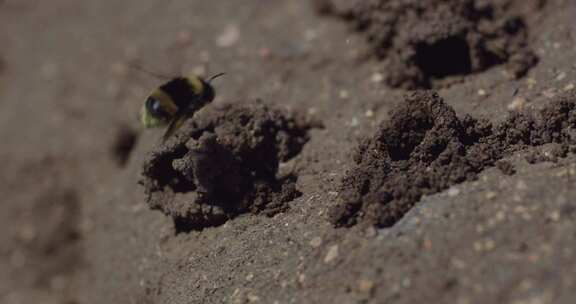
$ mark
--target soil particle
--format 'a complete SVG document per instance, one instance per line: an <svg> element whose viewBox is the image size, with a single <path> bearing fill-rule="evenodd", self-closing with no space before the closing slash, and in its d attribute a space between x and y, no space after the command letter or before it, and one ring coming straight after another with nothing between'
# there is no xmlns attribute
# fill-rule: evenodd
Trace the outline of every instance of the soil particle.
<svg viewBox="0 0 576 304"><path fill-rule="evenodd" d="M324 263L330 263L335 260L338 256L339 255L338 250L339 250L338 245L334 245L330 247L329 248L326 255L324 259Z"/></svg>
<svg viewBox="0 0 576 304"><path fill-rule="evenodd" d="M297 176L289 172L280 172L279 164L292 158L298 154L308 139L308 131L313 125L301 116L270 108L261 104L248 106L228 105L221 107L210 107L199 113L192 123L188 124L180 134L164 145L159 146L151 155L144 165L144 184L151 208L160 210L174 219L177 232L188 231L221 224L239 214L249 212L255 214L273 215L284 210L289 206L286 204L301 194L295 187Z"/></svg>
<svg viewBox="0 0 576 304"><path fill-rule="evenodd" d="M338 226L349 226L360 222L381 227L388 227L397 222L422 196L439 192L459 183L476 179L478 174L486 168L494 166L500 159L513 153L527 148L552 143L559 155L565 155L575 140L571 135L576 123L575 115L576 95L574 91L558 97L548 106L539 112L514 112L503 122L494 126L488 121L475 119L468 115L462 118L457 117L454 110L444 102L434 91L419 91L408 95L405 101L391 115L390 120L383 122L374 136L365 140L358 146L354 155L355 166L342 178L340 189L340 202L330 212L331 221Z"/></svg>
<svg viewBox="0 0 576 304"><path fill-rule="evenodd" d="M414 1L406 0L382 0L362 1L322 0L315 3L319 14L335 16L351 24L355 30L365 35L375 56L383 61L384 80L389 86L404 88L426 88L442 86L458 81L463 76L483 71L494 66L504 64L512 77L521 77L539 61L529 44L527 17L537 13L544 5L546 1L536 0L522 2L510 0L501 1L457 0Z"/></svg>
<svg viewBox="0 0 576 304"><path fill-rule="evenodd" d="M508 175L513 175L517 172L516 171L514 167L511 162L505 161L498 161L497 163L496 161L496 166L503 174Z"/></svg>
<svg viewBox="0 0 576 304"><path fill-rule="evenodd" d="M556 163L560 158L564 158L567 156L571 146L564 144L550 144L537 149L533 149L533 150L528 152L528 153L525 157L526 161L531 164L535 164L543 162L549 162Z"/></svg>

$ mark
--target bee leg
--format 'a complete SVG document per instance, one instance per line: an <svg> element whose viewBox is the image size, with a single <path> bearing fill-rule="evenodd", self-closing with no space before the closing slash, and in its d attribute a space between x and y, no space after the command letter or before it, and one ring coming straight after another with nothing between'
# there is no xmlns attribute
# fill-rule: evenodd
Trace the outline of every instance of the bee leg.
<svg viewBox="0 0 576 304"><path fill-rule="evenodd" d="M164 142L176 132L182 125L188 117L188 115L184 114L177 114L170 122L164 135L163 136L163 142Z"/></svg>

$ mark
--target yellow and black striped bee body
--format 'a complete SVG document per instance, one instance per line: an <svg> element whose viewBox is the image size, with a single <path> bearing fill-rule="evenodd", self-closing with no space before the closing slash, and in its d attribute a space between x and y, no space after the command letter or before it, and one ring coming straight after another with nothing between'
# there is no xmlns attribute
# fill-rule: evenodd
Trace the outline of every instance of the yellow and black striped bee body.
<svg viewBox="0 0 576 304"><path fill-rule="evenodd" d="M171 136L184 122L187 119L191 117L199 110L214 99L215 93L214 89L210 83L213 79L224 74L219 74L212 77L207 81L202 78L197 76L179 77L174 78L163 84L151 93L142 107L140 115L140 121L145 128L168 126L163 138L165 140Z"/></svg>

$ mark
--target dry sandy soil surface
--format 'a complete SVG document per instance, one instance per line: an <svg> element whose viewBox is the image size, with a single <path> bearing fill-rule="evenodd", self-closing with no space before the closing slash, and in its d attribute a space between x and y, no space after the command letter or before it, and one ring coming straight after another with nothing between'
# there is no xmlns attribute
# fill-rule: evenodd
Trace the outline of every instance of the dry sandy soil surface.
<svg viewBox="0 0 576 304"><path fill-rule="evenodd" d="M0 1L0 196L0 303L489 303L575 303L576 296L576 2L571 0L311 0L177 1L143 0L107 1L41 0ZM165 81L136 67L166 75L227 73L214 82L217 97L163 144L161 130L141 130L136 116L150 91Z"/></svg>

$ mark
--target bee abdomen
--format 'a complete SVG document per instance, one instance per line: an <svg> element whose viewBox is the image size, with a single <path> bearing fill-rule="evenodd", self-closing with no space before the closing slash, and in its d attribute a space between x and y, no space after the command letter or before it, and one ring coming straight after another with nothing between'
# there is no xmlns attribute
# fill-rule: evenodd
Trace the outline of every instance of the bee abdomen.
<svg viewBox="0 0 576 304"><path fill-rule="evenodd" d="M170 96L175 105L180 109L189 107L190 104L197 101L201 95L202 92L197 90L202 90L202 88L192 86L188 79L183 77L179 77L172 80L166 83L159 88Z"/></svg>

